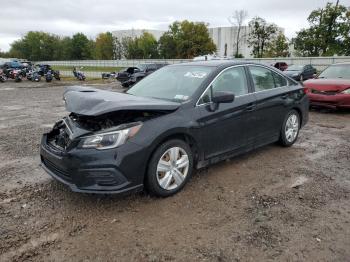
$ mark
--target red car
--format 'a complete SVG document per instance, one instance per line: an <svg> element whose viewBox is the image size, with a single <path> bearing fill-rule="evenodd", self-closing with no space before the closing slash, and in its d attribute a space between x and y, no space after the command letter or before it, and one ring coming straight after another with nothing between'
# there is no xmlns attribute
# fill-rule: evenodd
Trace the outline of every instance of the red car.
<svg viewBox="0 0 350 262"><path fill-rule="evenodd" d="M310 106L319 106L326 107L334 109L341 108L350 108L350 63L338 63L330 66L323 71L319 76L314 79L308 80L303 83L307 94L310 100Z"/></svg>

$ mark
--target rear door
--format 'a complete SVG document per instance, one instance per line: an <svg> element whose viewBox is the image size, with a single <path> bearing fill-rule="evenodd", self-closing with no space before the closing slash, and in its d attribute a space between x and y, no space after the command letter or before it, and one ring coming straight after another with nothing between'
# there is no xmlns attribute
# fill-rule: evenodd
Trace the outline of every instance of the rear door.
<svg viewBox="0 0 350 262"><path fill-rule="evenodd" d="M255 102L255 95L249 92L249 86L245 66L235 66L222 71L203 94L197 104L200 115L199 121L201 142L204 149L204 154L206 159L228 153L238 153L247 150L247 132L250 121L251 124L251 115ZM235 93L235 100L231 103L222 103L214 110L212 110L213 103L211 101L212 93L218 91L225 91Z"/></svg>
<svg viewBox="0 0 350 262"><path fill-rule="evenodd" d="M256 147L276 141L279 137L281 128L284 118L288 111L288 105L292 102L288 98L289 91L288 82L285 77L271 69L263 66L253 65L248 67L254 87L256 100L256 107L254 113L255 128L254 129L255 134L254 143Z"/></svg>

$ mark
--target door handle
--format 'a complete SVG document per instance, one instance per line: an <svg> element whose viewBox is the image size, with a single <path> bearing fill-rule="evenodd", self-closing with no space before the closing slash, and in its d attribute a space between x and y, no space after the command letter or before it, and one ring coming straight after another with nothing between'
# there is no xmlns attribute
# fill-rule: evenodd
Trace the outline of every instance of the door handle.
<svg viewBox="0 0 350 262"><path fill-rule="evenodd" d="M253 103L248 104L245 108L245 111L253 111L255 108L255 104Z"/></svg>

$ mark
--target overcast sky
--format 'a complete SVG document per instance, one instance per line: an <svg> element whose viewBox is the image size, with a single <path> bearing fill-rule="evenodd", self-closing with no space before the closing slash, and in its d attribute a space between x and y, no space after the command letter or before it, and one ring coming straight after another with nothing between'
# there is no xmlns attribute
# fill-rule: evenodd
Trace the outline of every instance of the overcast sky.
<svg viewBox="0 0 350 262"><path fill-rule="evenodd" d="M93 38L100 32L122 29L159 29L166 30L169 24L174 21L187 19L193 21L200 21L207 22L212 27L230 25L227 19L235 10L243 9L248 11L249 19L255 16L259 16L284 28L287 36L292 37L300 28L307 27L307 17L312 10L324 6L327 1L335 2L335 0L295 0L291 1L281 0L196 0L177 0L173 1L159 0L62 0L55 1L38 0L0 0L1 11L0 20L0 50L8 51L10 43L24 35L29 30L39 30L54 33L60 35L71 35L77 32L82 32ZM340 0L341 4L350 6L350 0Z"/></svg>

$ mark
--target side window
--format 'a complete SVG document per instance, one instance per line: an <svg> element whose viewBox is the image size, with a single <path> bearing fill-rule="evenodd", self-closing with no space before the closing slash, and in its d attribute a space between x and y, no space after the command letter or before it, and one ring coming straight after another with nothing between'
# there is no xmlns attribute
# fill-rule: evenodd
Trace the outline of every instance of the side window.
<svg viewBox="0 0 350 262"><path fill-rule="evenodd" d="M275 84L275 87L280 87L287 86L287 80L282 76L281 75L274 72L272 72Z"/></svg>
<svg viewBox="0 0 350 262"><path fill-rule="evenodd" d="M256 92L261 91L267 90L275 88L273 73L272 71L266 68L262 67L254 66L250 66L249 68L252 76Z"/></svg>
<svg viewBox="0 0 350 262"><path fill-rule="evenodd" d="M201 104L211 102L211 92L215 93L216 92L221 91L228 92L232 92L236 96L240 96L249 93L246 75L244 67L233 67L235 68L228 69L221 73L215 80L212 84L210 88L205 92L199 102Z"/></svg>

